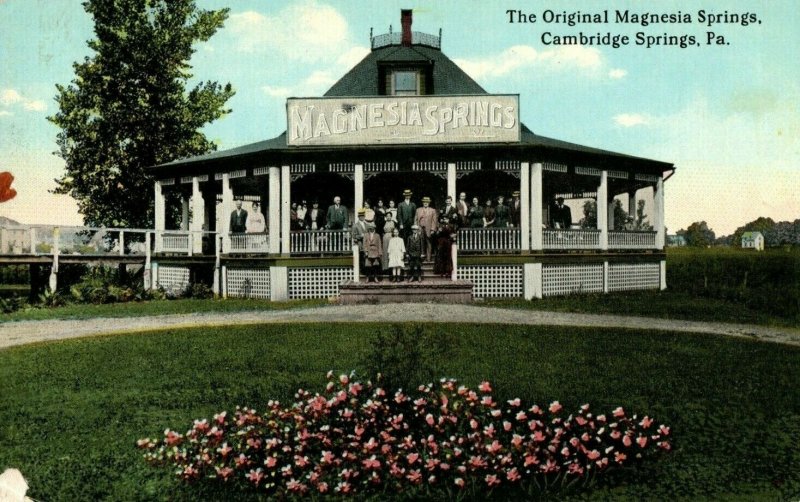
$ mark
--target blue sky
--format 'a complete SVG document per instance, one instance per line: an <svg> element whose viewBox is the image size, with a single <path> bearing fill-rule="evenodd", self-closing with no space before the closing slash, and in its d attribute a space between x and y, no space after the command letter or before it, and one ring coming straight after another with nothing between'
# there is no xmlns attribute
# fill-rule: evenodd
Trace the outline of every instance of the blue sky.
<svg viewBox="0 0 800 502"><path fill-rule="evenodd" d="M231 82L238 92L229 103L233 113L204 130L223 149L272 137L285 130L285 97L320 95L368 52L370 27L378 34L387 32L390 24L398 31L400 8L414 8L414 30L432 33L443 30L442 50L490 92L520 94L522 121L537 134L677 164L678 170L666 184L666 224L671 232L703 219L720 235L762 215L781 220L800 218L800 109L800 66L795 53L800 44L800 11L794 1L708 1L519 1L514 3L477 1L197 0L202 8L232 8L226 27L207 43L199 45L192 61L197 79ZM81 219L70 197L48 194L63 169L63 162L53 155L57 130L44 117L55 112L55 83L67 84L73 78L72 63L90 55L85 42L92 37L92 23L77 0L0 0L0 169L13 172L18 198L0 205L0 214L25 223L79 224ZM573 36L582 31L587 34L606 33L660 35L694 35L702 45L683 49L671 46L621 48L543 45L542 32ZM608 9L640 13L691 14L692 24L586 24L574 26L541 22L543 11L597 13ZM697 22L699 10L721 14L755 13L760 23L706 26ZM541 19L533 24L508 23L507 8L520 9ZM705 45L707 30L724 36L730 45Z"/></svg>

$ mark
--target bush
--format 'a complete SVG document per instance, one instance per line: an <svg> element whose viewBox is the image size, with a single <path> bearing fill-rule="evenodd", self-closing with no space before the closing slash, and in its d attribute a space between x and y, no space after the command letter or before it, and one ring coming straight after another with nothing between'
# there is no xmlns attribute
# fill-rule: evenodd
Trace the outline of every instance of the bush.
<svg viewBox="0 0 800 502"><path fill-rule="evenodd" d="M380 379L387 388L413 389L421 382L431 381L438 375L442 374L443 362L452 358L459 343L459 338L450 332L431 332L424 329L422 325L416 324L410 326L392 325L388 331L380 330L371 341L368 353L360 365L367 369L369 378Z"/></svg>
<svg viewBox="0 0 800 502"><path fill-rule="evenodd" d="M14 312L24 307L26 303L24 299L18 296L11 296L13 297L6 298L0 297L0 313L9 314Z"/></svg>
<svg viewBox="0 0 800 502"><path fill-rule="evenodd" d="M247 408L237 408L232 418L225 412L216 414L211 421L198 419L184 435L167 429L162 439L141 439L137 443L150 463L167 466L185 481L214 480L235 489L249 487L282 497L290 494L331 493L346 495L393 492L430 498L474 497L499 491L528 496L591 485L596 476L616 468L635 466L645 459L671 449L670 429L648 418L629 417L621 407L608 414L594 415L587 404L567 417L558 401L546 407L524 405L519 398L500 403L493 401L491 385L483 381L477 392L444 378L439 385L420 386L415 394L398 391L392 395L369 382L362 384L343 374L336 379L330 371L324 396L300 389L295 396L297 401L287 408L272 400L263 414Z"/></svg>

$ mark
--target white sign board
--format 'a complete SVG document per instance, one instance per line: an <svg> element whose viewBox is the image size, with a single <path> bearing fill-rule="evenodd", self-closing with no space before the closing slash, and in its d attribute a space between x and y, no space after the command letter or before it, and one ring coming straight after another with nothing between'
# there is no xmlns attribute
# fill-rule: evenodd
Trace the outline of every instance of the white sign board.
<svg viewBox="0 0 800 502"><path fill-rule="evenodd" d="M511 143L520 141L519 95L434 96L345 97L341 98L288 98L287 103L287 145L292 146L403 144L490 143Z"/></svg>

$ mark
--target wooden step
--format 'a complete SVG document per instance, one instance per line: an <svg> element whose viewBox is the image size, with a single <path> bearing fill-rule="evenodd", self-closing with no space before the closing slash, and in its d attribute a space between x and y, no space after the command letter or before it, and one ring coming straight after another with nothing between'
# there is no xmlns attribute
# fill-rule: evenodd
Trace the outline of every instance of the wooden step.
<svg viewBox="0 0 800 502"><path fill-rule="evenodd" d="M455 281L440 279L424 279L420 282L391 282L386 279L380 282L370 282L363 281L356 283L352 281L347 281L340 286L339 301L343 304L369 303L373 304L390 303L427 302L442 303L472 303L472 296L473 284L468 281Z"/></svg>

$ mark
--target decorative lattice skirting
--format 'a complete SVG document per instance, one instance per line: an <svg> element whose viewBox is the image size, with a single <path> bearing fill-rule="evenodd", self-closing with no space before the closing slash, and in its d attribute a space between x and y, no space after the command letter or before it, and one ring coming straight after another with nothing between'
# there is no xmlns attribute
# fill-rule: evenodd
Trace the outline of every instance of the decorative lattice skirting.
<svg viewBox="0 0 800 502"><path fill-rule="evenodd" d="M660 263L645 263L627 264L609 263L609 283L608 288L609 292L629 290L659 289L660 285Z"/></svg>
<svg viewBox="0 0 800 502"><path fill-rule="evenodd" d="M542 296L548 296L595 292L603 292L603 264L589 264L551 265L542 266Z"/></svg>
<svg viewBox="0 0 800 502"><path fill-rule="evenodd" d="M167 293L178 294L183 293L189 285L190 277L190 272L188 267L165 266L158 266L157 271L157 287L162 287Z"/></svg>
<svg viewBox="0 0 800 502"><path fill-rule="evenodd" d="M322 298L327 298L339 295L339 288L342 283L353 278L353 269L349 267L316 267L312 268L289 268L288 275L289 299Z"/></svg>
<svg viewBox="0 0 800 502"><path fill-rule="evenodd" d="M523 265L510 265L506 266L459 266L457 272L459 280L469 281L473 283L473 296L477 298L498 297L521 297L523 293Z"/></svg>
<svg viewBox="0 0 800 502"><path fill-rule="evenodd" d="M270 299L270 272L268 268L226 268L227 282L227 296L232 297L247 298Z"/></svg>

